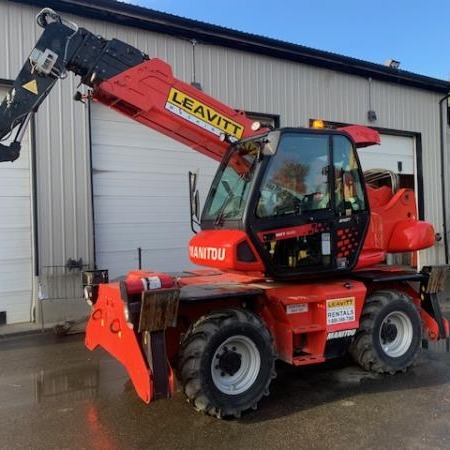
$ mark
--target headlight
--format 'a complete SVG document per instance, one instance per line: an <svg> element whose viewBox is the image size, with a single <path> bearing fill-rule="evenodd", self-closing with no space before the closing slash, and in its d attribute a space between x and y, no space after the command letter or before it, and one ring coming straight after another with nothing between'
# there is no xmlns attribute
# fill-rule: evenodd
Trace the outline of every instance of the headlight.
<svg viewBox="0 0 450 450"><path fill-rule="evenodd" d="M84 298L88 305L91 306L93 305L92 296L92 286L85 286L83 290Z"/></svg>
<svg viewBox="0 0 450 450"><path fill-rule="evenodd" d="M130 319L130 313L129 308L127 303L124 303L124 307L123 312L124 310L124 316L126 321L129 328L132 329L134 328L134 326Z"/></svg>

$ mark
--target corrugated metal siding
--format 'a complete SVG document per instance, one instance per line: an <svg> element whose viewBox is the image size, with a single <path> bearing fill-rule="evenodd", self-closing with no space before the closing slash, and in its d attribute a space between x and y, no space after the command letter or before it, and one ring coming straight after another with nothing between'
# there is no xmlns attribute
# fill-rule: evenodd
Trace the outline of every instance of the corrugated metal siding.
<svg viewBox="0 0 450 450"><path fill-rule="evenodd" d="M68 258L81 257L86 260L90 259L90 242L91 238L90 217L90 192L88 170L86 120L82 105L73 103L72 96L76 86L71 78L58 85L52 92L48 101L44 102L36 118L37 183L39 236L40 244L40 267L64 265ZM39 10L1 1L0 6L0 28L6 32L4 42L8 43L0 51L1 68L0 73L1 78L15 78L41 32L35 23L35 17Z"/></svg>
<svg viewBox="0 0 450 450"><path fill-rule="evenodd" d="M202 84L205 90L240 109L279 114L282 126L308 126L310 118L318 117L329 121L365 124L388 129L420 133L422 140L425 218L434 224L437 232L442 232L443 221L441 199L441 185L434 181L440 177L439 115L438 104L440 96L434 93L375 80L371 81L357 76L345 75L332 71L319 69L295 63L257 55L248 56L241 52L221 48L197 46L198 66L201 71L197 78ZM443 241L431 249L422 252L421 263L432 264L443 262L444 254ZM376 111L378 120L372 124L367 121L367 112L370 108ZM371 106L369 102L369 90L371 85Z"/></svg>
<svg viewBox="0 0 450 450"><path fill-rule="evenodd" d="M201 82L204 90L237 108L280 115L282 125L307 125L309 118L317 116L327 120L365 124L369 105L369 81L362 78L267 57L213 46L205 46L200 43L196 47L196 79ZM37 116L37 132L40 263L42 267L64 265L70 257L92 262L93 254L87 116L84 106L71 100L77 84L70 78L55 88ZM442 223L440 184L435 182L440 173L439 152L438 94L373 80L372 85L372 107L377 113L378 119L375 126L422 133L426 218L434 223L439 232ZM0 34L5 45L0 46L0 78L14 78L40 33L34 19L38 9L0 0ZM187 41L78 17L67 17L96 33L125 40L154 56L159 56L173 65L176 76L187 81L192 81L192 45ZM423 263L435 263L443 260L442 243L424 253Z"/></svg>

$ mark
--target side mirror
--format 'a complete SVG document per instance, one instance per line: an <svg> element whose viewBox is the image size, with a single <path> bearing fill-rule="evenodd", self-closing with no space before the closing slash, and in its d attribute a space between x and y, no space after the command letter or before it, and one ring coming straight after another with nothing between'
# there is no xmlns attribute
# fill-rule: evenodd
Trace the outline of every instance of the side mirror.
<svg viewBox="0 0 450 450"><path fill-rule="evenodd" d="M275 154L277 149L280 137L280 133L277 129L277 131L273 131L269 132L263 146L262 153L264 155L270 156Z"/></svg>
<svg viewBox="0 0 450 450"><path fill-rule="evenodd" d="M188 172L189 182L189 188L190 210L190 218L191 228L194 233L198 233L194 226L200 226L200 207L199 192L197 188L197 174L192 172Z"/></svg>

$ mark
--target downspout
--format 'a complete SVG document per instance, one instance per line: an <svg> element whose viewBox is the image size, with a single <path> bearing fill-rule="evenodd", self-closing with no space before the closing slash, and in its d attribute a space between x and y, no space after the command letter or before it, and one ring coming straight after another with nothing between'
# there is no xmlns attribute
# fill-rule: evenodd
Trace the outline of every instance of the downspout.
<svg viewBox="0 0 450 450"><path fill-rule="evenodd" d="M91 100L87 100L86 104L87 112L88 136L89 165L90 185L90 189L91 215L90 219L92 226L92 253L88 255L90 262L92 254L92 258L93 264L90 264L90 268L97 269L96 241L95 224L94 192L93 167L92 169L93 159L92 136L92 105Z"/></svg>
<svg viewBox="0 0 450 450"><path fill-rule="evenodd" d="M439 108L440 130L440 146L441 178L442 200L443 222L443 236L444 242L445 260L445 264L449 264L448 246L447 223L446 191L445 174L445 141L446 131L444 123L444 117L442 103L450 98L450 93L445 96L439 101Z"/></svg>

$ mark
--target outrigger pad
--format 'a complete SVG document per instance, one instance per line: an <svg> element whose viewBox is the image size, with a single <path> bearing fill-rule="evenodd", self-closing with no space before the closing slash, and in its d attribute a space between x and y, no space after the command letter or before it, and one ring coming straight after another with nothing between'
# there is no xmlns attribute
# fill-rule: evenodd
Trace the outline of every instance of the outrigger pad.
<svg viewBox="0 0 450 450"><path fill-rule="evenodd" d="M422 272L428 274L429 278L426 287L425 294L433 294L441 292L444 290L447 278L450 268L450 266L446 265L442 265L440 266L429 266L423 267Z"/></svg>
<svg viewBox="0 0 450 450"><path fill-rule="evenodd" d="M147 331L151 332L164 330L169 327L175 327L176 323L180 293L180 288L165 288L167 289L147 290L142 293L141 311L140 315L139 332Z"/></svg>

